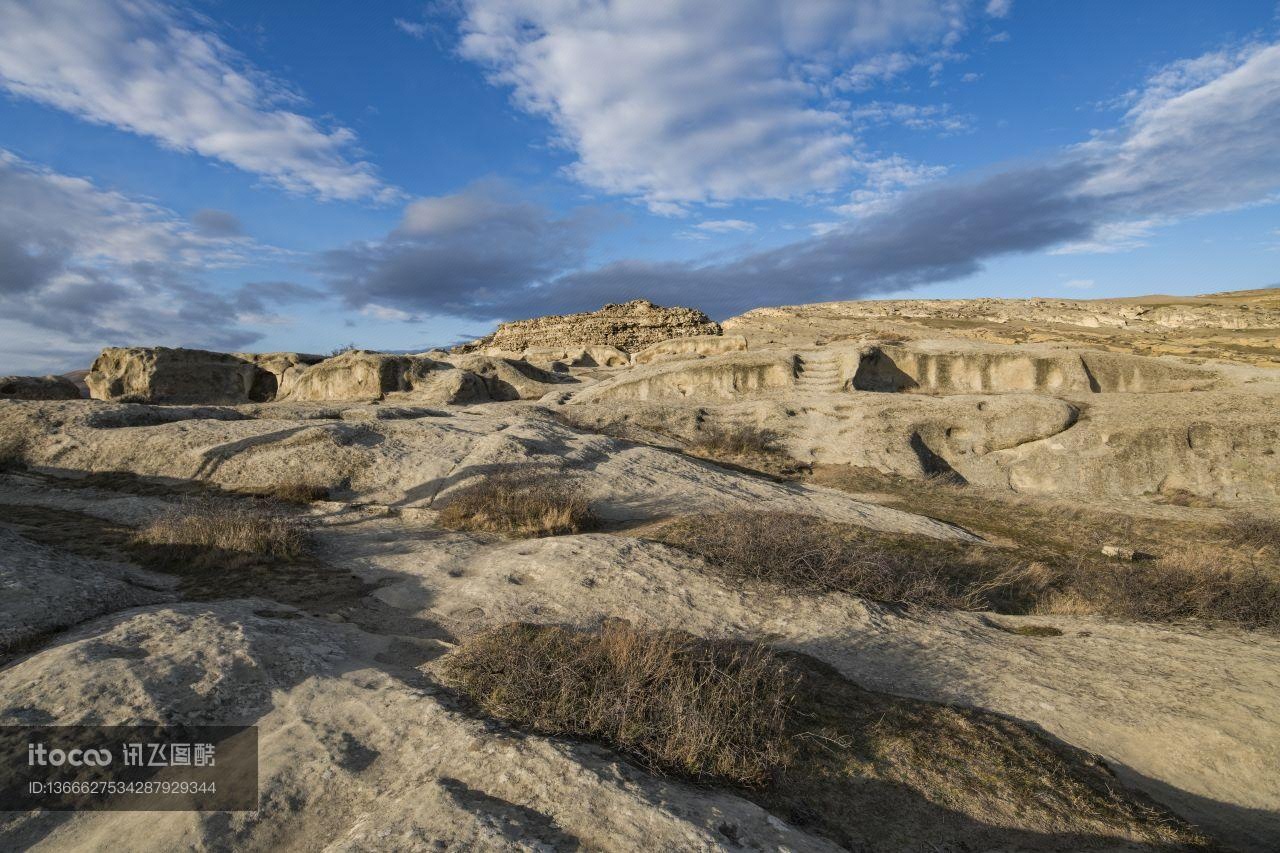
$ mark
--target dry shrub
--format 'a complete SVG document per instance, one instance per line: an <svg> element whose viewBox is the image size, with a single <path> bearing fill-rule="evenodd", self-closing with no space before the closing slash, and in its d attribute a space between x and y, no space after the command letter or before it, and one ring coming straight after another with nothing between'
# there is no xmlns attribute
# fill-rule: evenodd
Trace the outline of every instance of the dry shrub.
<svg viewBox="0 0 1280 853"><path fill-rule="evenodd" d="M1280 558L1280 518L1270 518L1244 513L1240 513L1231 518L1223 527L1223 532L1226 538L1238 547L1260 551L1268 551L1273 558Z"/></svg>
<svg viewBox="0 0 1280 853"><path fill-rule="evenodd" d="M257 493L262 496L286 503L303 505L329 499L330 489L326 486L300 479L281 481Z"/></svg>
<svg viewBox="0 0 1280 853"><path fill-rule="evenodd" d="M1101 562L1080 562L1059 570L1059 576L1036 605L1036 612L1069 615L1099 615L1163 622L1193 619L1229 622L1248 628L1280 629L1280 575L1261 566L1224 560L1219 549L1199 548L1157 560Z"/></svg>
<svg viewBox="0 0 1280 853"><path fill-rule="evenodd" d="M902 508L957 524L988 538L1017 544L1017 551L1004 551L1006 564L985 596L997 595L994 608L1003 612L1101 616L1158 621L1197 619L1229 622L1247 628L1280 629L1280 518L1240 513L1223 522L1188 516L1156 518L1020 496L997 496L979 491L944 488L852 466L815 466L813 482L854 493L873 492L893 494ZM1160 556L1132 561L1106 559L1100 552L1103 545L1120 542Z"/></svg>
<svg viewBox="0 0 1280 853"><path fill-rule="evenodd" d="M842 592L878 601L982 610L1005 602L1014 591L1014 581L1027 582L1008 573L1007 558L991 549L979 549L927 537L888 534L799 514L761 510L688 516L664 528L656 535L662 542L705 558L717 571L735 580L762 582L781 589L813 593Z"/></svg>
<svg viewBox="0 0 1280 853"><path fill-rule="evenodd" d="M538 733L595 740L625 752L652 769L727 786L797 826L826 837L846 849L1040 849L1049 837L1058 849L1118 849L1117 839L1182 848L1205 840L1155 804L1124 792L1104 766L1087 754L1043 738L1013 720L976 709L957 708L863 690L826 665L801 655L779 653L757 645L702 639L677 631L644 631L612 619L595 629L515 624L493 628L466 639L444 663L445 676L487 715ZM732 825L720 830L733 842Z"/></svg>
<svg viewBox="0 0 1280 853"><path fill-rule="evenodd" d="M489 715L545 734L575 736L604 742L637 756L645 765L698 779L727 781L747 786L762 784L784 767L790 754L785 732L794 696L795 676L782 661L761 647L699 639L679 632L644 632L613 619L594 631L558 626L509 625L491 629L468 639L446 664L449 677Z"/></svg>
<svg viewBox="0 0 1280 853"><path fill-rule="evenodd" d="M439 516L439 523L448 529L490 532L522 537L537 537L578 533L596 527L599 523L588 501L564 476L544 471L533 472L503 471L489 476L449 497Z"/></svg>
<svg viewBox="0 0 1280 853"><path fill-rule="evenodd" d="M735 581L758 582L787 592L814 593L840 592L876 601L1017 614L1097 615L1149 621L1206 620L1230 622L1244 627L1280 629L1280 574L1239 557L1227 559L1219 548L1190 549L1160 560L1114 561L1099 559L1025 560L1016 552L968 543L943 541L925 537L882 533L797 514L762 510L688 516L658 531L657 540L705 558L714 571ZM1270 541L1271 527L1258 525L1252 541Z"/></svg>
<svg viewBox="0 0 1280 853"><path fill-rule="evenodd" d="M750 425L734 425L730 426L704 425L689 445L689 449L696 453L714 457L720 456L741 457L778 455L782 452L779 445L780 437L775 431Z"/></svg>
<svg viewBox="0 0 1280 853"><path fill-rule="evenodd" d="M264 561L293 561L302 559L307 553L306 533L299 521L262 502L226 499L210 499L183 504L157 518L134 534L131 544L135 552L147 563L161 562L170 568L180 565L195 569L233 568Z"/></svg>

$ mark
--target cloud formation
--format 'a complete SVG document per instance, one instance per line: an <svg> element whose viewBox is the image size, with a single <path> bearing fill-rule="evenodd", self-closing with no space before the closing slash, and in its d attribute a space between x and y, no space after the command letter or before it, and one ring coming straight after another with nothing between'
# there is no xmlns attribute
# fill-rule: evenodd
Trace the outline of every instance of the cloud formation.
<svg viewBox="0 0 1280 853"><path fill-rule="evenodd" d="M343 127L327 128L283 105L298 103L300 97L252 66L213 33L196 28L187 17L156 0L6 0L0 4L0 85L15 95L55 107L92 122L108 125L154 139L165 147L218 160L254 174L289 191L311 194L324 199L390 199L398 194L378 178L373 167L354 155L355 133Z"/></svg>
<svg viewBox="0 0 1280 853"><path fill-rule="evenodd" d="M353 308L403 309L483 319L509 315L508 301L517 291L530 290L582 261L594 230L589 210L561 219L537 204L517 198L507 186L497 182L481 182L453 195L420 199L406 207L400 226L381 241L359 243L324 253L320 270L335 292Z"/></svg>
<svg viewBox="0 0 1280 853"><path fill-rule="evenodd" d="M289 283L248 284L227 295L213 288L201 277L204 270L243 265L265 250L243 235L211 234L166 209L99 188L87 180L49 171L0 149L0 314L9 324L22 324L22 330L6 332L13 348L0 347L0 355L7 360L53 351L86 354L103 345L147 342L234 349L248 345L262 335L241 324L274 316L267 307L298 299L301 294Z"/></svg>
<svg viewBox="0 0 1280 853"><path fill-rule="evenodd" d="M933 181L898 192L886 191L850 214L854 220L824 226L814 237L728 261L682 262L621 261L590 269L573 269L584 237L571 223L537 209L455 197L427 202L427 221L435 226L425 252L397 235L340 258L351 262L339 288L350 304L373 302L478 319L505 318L595 307L602 303L643 296L659 302L695 305L720 318L754 306L855 298L963 277L977 272L987 259L1011 253L1051 250L1070 252L1130 249L1164 223L1225 208L1275 201L1280 179L1280 44L1254 47L1159 72L1132 99L1119 127L1063 152L1051 162L1010 168L978 178ZM494 272L486 268L475 243L489 233L499 235ZM355 273L365 265L378 271L373 278ZM899 186L911 183L907 173L894 178ZM416 218L411 209L401 232ZM531 237L517 247L515 235Z"/></svg>
<svg viewBox="0 0 1280 853"><path fill-rule="evenodd" d="M490 68L492 81L512 88L514 102L523 110L550 120L562 144L577 155L570 172L583 183L616 194L644 199L655 212L676 213L689 203L746 198L789 198L841 188L857 178L867 158L839 99L839 88L856 88L853 77L885 79L923 62L941 62L964 29L969 0L788 0L738 0L724 4L691 0L616 0L608 3L567 0L462 0L460 53Z"/></svg>

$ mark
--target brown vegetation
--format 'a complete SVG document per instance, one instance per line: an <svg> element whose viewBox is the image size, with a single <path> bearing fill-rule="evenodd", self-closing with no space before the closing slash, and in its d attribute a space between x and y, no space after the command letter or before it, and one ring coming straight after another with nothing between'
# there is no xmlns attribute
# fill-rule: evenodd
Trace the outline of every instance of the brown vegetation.
<svg viewBox="0 0 1280 853"><path fill-rule="evenodd" d="M597 629L512 624L488 630L466 640L444 664L446 677L488 715L539 733L590 739L624 751L651 768L703 782L725 784L796 825L851 849L873 849L911 837L923 849L1028 845L1041 849L1048 835L1057 849L1087 849L1112 839L1195 847L1204 839L1153 804L1123 793L1105 766L1085 753L1045 740L1011 720L977 710L951 707L864 691L824 665L800 655L782 655L759 646L697 638L678 631L649 632L612 619Z"/></svg>
<svg viewBox="0 0 1280 853"><path fill-rule="evenodd" d="M623 622L609 622L596 632L553 626L507 625L470 638L448 662L448 674L487 714L546 734L567 735L603 741L635 755L651 767L700 779L719 779L750 786L763 783L787 763L789 750L783 734L796 678L782 662L761 648L696 639L684 634L639 632Z"/></svg>
<svg viewBox="0 0 1280 853"><path fill-rule="evenodd" d="M713 568L732 579L764 583L782 589L812 593L841 592L879 601L984 610L994 604L984 594L1005 566L981 560L985 555L975 549L926 537L887 534L800 514L758 510L688 516L663 528L656 534L659 541L704 557Z"/></svg>
<svg viewBox="0 0 1280 853"><path fill-rule="evenodd" d="M330 491L329 487L299 478L281 481L257 492L255 494L286 503L303 505L318 501L329 499Z"/></svg>
<svg viewBox="0 0 1280 853"><path fill-rule="evenodd" d="M225 499L208 499L184 503L165 513L134 533L131 544L134 551L148 563L163 562L170 566L180 565L195 570L241 567L263 561L287 562L302 559L307 553L306 534L299 521L263 502Z"/></svg>
<svg viewBox="0 0 1280 853"><path fill-rule="evenodd" d="M488 476L475 484L464 488L449 497L439 516L439 523L448 529L489 532L520 537L537 537L578 533L598 526L598 520L592 511L589 501L561 475L544 471L502 471Z"/></svg>
<svg viewBox="0 0 1280 853"><path fill-rule="evenodd" d="M808 516L764 511L694 515L674 522L655 534L658 540L705 558L714 571L738 581L758 582L774 588L805 593L841 592L877 601L1020 614L1100 615L1154 621L1199 619L1229 622L1250 628L1280 629L1280 575L1265 563L1278 541L1272 524L1256 520L1240 520L1233 525L1253 560L1239 554L1226 561L1220 548L1187 549L1158 560L1108 560L1093 554L1060 554L1047 549L1005 548L936 540L926 537L881 533Z"/></svg>
<svg viewBox="0 0 1280 853"><path fill-rule="evenodd" d="M704 425L690 443L689 448L692 452L714 458L723 456L736 457L767 456L781 453L779 446L780 437L775 431L750 425L726 426Z"/></svg>

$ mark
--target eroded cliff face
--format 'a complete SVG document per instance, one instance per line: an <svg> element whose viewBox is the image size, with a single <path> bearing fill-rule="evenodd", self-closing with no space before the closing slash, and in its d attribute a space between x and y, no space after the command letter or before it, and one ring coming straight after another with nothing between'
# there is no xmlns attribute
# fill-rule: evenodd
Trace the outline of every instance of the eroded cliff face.
<svg viewBox="0 0 1280 853"><path fill-rule="evenodd" d="M721 326L696 309L680 307L661 307L647 300L639 299L620 304L609 304L596 311L564 315L553 315L501 324L493 334L463 347L468 350L486 348L517 353L533 348L593 345L611 346L631 353L658 342L674 338L721 334Z"/></svg>

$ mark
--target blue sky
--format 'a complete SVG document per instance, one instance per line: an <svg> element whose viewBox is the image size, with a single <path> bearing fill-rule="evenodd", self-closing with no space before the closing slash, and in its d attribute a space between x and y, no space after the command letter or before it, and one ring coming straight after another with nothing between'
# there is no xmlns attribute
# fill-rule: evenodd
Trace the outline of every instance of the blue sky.
<svg viewBox="0 0 1280 853"><path fill-rule="evenodd" d="M0 372L51 372L85 366L102 345L163 344L225 349L326 351L350 342L369 348L417 349L488 331L496 321L639 297L700 307L719 319L756 306L846 298L1020 296L1087 298L1160 292L1182 294L1265 286L1280 280L1280 9L1270 1L779 0L463 0L378 3L119 0L8 0L0 6Z"/></svg>

